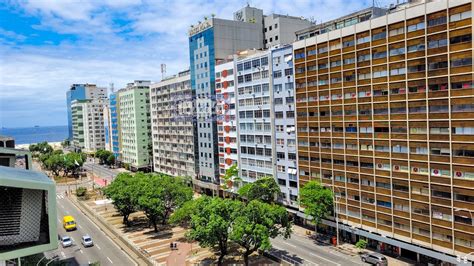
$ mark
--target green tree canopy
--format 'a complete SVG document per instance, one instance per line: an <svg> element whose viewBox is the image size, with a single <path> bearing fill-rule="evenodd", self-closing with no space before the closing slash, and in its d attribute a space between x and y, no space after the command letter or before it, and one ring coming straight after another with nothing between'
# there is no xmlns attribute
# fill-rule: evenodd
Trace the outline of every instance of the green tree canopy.
<svg viewBox="0 0 474 266"><path fill-rule="evenodd" d="M129 215L136 211L138 204L137 200L138 196L138 185L137 179L140 178L140 175L134 176L129 173L120 173L104 190L105 195L113 201L113 205L123 218L123 224L130 226Z"/></svg>
<svg viewBox="0 0 474 266"><path fill-rule="evenodd" d="M320 223L322 219L326 217L330 214L333 207L333 192L329 189L323 186L319 182L312 180L314 181L310 181L300 188L299 197L300 195L300 203L305 209L305 215L312 216L316 226Z"/></svg>
<svg viewBox="0 0 474 266"><path fill-rule="evenodd" d="M113 157L113 153L107 150L101 149L100 149L95 152L94 157L95 157L99 159L99 164L108 164L108 158L112 155ZM115 161L114 162L115 164Z"/></svg>
<svg viewBox="0 0 474 266"><path fill-rule="evenodd" d="M45 141L45 142L38 143L36 144L32 144L29 146L29 150L33 153L46 154L53 152L53 150L52 146L48 144L49 143Z"/></svg>
<svg viewBox="0 0 474 266"><path fill-rule="evenodd" d="M115 160L116 162L114 154L110 154L108 158L107 159L106 164L110 166L115 165Z"/></svg>
<svg viewBox="0 0 474 266"><path fill-rule="evenodd" d="M258 250L267 250L271 248L270 239L279 236L286 238L290 237L292 224L285 208L279 205L265 203L258 200L252 200L240 210L234 222L230 237L233 241L245 249L243 255L245 265L249 265L248 259L251 254Z"/></svg>
<svg viewBox="0 0 474 266"><path fill-rule="evenodd" d="M252 183L249 183L240 188L238 192L240 196L250 201L255 200L259 200L266 203L271 203L275 202L280 192L281 192L279 187L274 178L270 177L264 177Z"/></svg>
<svg viewBox="0 0 474 266"><path fill-rule="evenodd" d="M183 205L187 201L191 200L193 195L192 189L185 184L182 178L169 176L162 174L146 174L139 173L134 176L143 175L143 178L140 178L140 191L138 199L138 204L141 210L143 210L148 219L153 225L156 233L158 231L157 226L157 222L160 221L165 224L172 212Z"/></svg>
<svg viewBox="0 0 474 266"><path fill-rule="evenodd" d="M70 152L65 155L64 160L64 171L66 176L69 172L70 173L74 176L76 176L83 165L86 159L86 155L82 153Z"/></svg>
<svg viewBox="0 0 474 266"><path fill-rule="evenodd" d="M55 176L59 176L60 172L64 169L65 165L64 155L62 153L55 153L48 155L42 155L41 159L45 159L44 161L44 165L46 169L52 171ZM42 157L45 156L47 157Z"/></svg>
<svg viewBox="0 0 474 266"><path fill-rule="evenodd" d="M201 247L217 248L219 251L218 265L221 265L225 255L227 255L228 251L229 238L234 220L242 208L243 204L242 202L230 199L224 199L217 197L202 196L194 202L194 211L191 212L190 219L190 230L187 234L187 237L193 240L198 241Z"/></svg>

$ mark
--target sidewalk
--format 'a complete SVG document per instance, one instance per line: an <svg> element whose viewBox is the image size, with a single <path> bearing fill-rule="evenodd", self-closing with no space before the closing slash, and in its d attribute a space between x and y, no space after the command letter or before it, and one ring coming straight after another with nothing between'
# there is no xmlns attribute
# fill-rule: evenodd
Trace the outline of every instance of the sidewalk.
<svg viewBox="0 0 474 266"><path fill-rule="evenodd" d="M353 245L349 243L341 243L340 241L340 245L336 247L331 245L329 248L336 251L353 257L358 256L360 252L365 253L370 253L374 252L373 250L365 249L360 250ZM392 266L406 266L417 265L417 263L403 258L397 258L391 257L385 254L384 255L388 260L388 265ZM293 233L303 237L312 237L314 240L314 231L307 229L297 225L293 225ZM318 242L322 243L324 242L317 240ZM328 242L323 243L327 245Z"/></svg>

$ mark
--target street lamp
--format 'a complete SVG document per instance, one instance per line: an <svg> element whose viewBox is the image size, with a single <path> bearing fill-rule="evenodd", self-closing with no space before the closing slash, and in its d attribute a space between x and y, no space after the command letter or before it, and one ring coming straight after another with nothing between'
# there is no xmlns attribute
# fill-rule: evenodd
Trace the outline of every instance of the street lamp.
<svg viewBox="0 0 474 266"><path fill-rule="evenodd" d="M334 193L334 207L335 205L334 211L336 226L336 246L340 245L339 244L339 225L338 210L339 206L338 202L341 197L336 195L336 193ZM341 194L341 193L338 187L334 186L332 187L335 189L337 189L339 194Z"/></svg>

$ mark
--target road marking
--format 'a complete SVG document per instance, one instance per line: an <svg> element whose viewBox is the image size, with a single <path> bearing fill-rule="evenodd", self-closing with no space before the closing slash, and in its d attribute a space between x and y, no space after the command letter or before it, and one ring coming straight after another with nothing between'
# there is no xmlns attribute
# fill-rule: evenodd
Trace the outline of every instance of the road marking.
<svg viewBox="0 0 474 266"><path fill-rule="evenodd" d="M309 254L311 255L319 258L334 264L338 266L342 266L341 265L328 259L318 255L314 253L310 252Z"/></svg>
<svg viewBox="0 0 474 266"><path fill-rule="evenodd" d="M83 250L81 248L80 250L81 254L83 254Z"/></svg>
<svg viewBox="0 0 474 266"><path fill-rule="evenodd" d="M110 262L111 263L113 264L113 262L108 256L107 258Z"/></svg>
<svg viewBox="0 0 474 266"><path fill-rule="evenodd" d="M101 249L100 246L96 244L95 246L100 250Z"/></svg>
<svg viewBox="0 0 474 266"><path fill-rule="evenodd" d="M308 265L313 265L318 266L320 265L316 263L307 259L303 258L298 255L294 253L292 254L297 256L304 261L303 265L307 265L306 262L311 263ZM294 260L285 255L280 255L282 259L288 262L292 263L296 262ZM281 250L285 250L286 252L286 249L282 247L278 247L278 245L276 245L272 244L272 246L276 248ZM276 255L274 256L279 256L277 255Z"/></svg>
<svg viewBox="0 0 474 266"><path fill-rule="evenodd" d="M64 209L64 206L62 204L58 204L60 207Z"/></svg>
<svg viewBox="0 0 474 266"><path fill-rule="evenodd" d="M57 218L59 224L61 221L58 217L58 220Z"/></svg>
<svg viewBox="0 0 474 266"><path fill-rule="evenodd" d="M328 251L324 250L324 248L317 245L314 247L321 250L324 252L328 252L338 257L345 258L345 257L338 253L331 252L331 250ZM308 245L311 244L297 239L297 237L293 237L292 240L296 241L305 245Z"/></svg>
<svg viewBox="0 0 474 266"><path fill-rule="evenodd" d="M89 260L88 263L89 266L91 264Z"/></svg>
<svg viewBox="0 0 474 266"><path fill-rule="evenodd" d="M63 256L64 259L66 257L64 252L61 251L61 255Z"/></svg>

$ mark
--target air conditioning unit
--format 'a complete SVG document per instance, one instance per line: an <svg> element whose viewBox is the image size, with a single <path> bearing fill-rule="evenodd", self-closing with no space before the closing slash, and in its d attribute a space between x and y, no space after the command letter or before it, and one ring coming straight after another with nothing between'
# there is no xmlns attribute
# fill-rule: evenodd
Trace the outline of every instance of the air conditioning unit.
<svg viewBox="0 0 474 266"><path fill-rule="evenodd" d="M460 171L456 171L455 174L455 176L460 178L464 177L464 173Z"/></svg>

